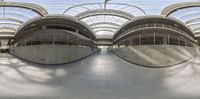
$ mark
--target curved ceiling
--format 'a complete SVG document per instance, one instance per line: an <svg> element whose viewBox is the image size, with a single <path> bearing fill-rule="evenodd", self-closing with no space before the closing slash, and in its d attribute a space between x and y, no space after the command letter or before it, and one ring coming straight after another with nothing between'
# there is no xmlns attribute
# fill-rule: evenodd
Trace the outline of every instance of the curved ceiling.
<svg viewBox="0 0 200 99"><path fill-rule="evenodd" d="M84 22L94 31L97 38L111 38L120 27L124 24L128 22L137 16L152 15L159 15L162 9L163 9L168 5L172 5L166 8L166 10L161 13L167 13L167 16L174 16L179 19L188 24L188 26L194 30L197 35L200 31L199 27L200 22L198 17L200 14L198 7L200 3L189 4L185 3L183 4L179 2L184 2L189 1L187 0L161 0L158 1L152 0L98 0L0 0L0 27L8 27L7 29L3 30L4 32L9 30L9 27L16 29L22 24L31 18L38 16L45 16L50 14L69 15L76 17L79 21ZM183 12L184 14L180 14L174 15L178 12ZM188 0L190 1L197 1L199 0ZM188 9L188 11L184 11L184 9ZM7 1L3 3L2 1ZM176 4L175 6L171 4ZM192 8L191 10L190 12L190 8Z"/></svg>
<svg viewBox="0 0 200 99"><path fill-rule="evenodd" d="M167 6L161 13L161 15L174 17L184 22L185 22L186 25L191 29L192 29L193 32L196 37L199 37L200 35L200 2L188 2L184 3L178 3Z"/></svg>
<svg viewBox="0 0 200 99"><path fill-rule="evenodd" d="M85 4L75 5L71 7L70 7L64 11L63 15L70 15L77 18L77 20L79 20L86 23L86 24L90 26L90 27L94 32L97 38L112 38L113 36L120 27L124 24L131 20L136 16L142 16L146 15L146 12L141 8L135 5L124 4L120 3L107 3L106 5L103 3L87 3Z"/></svg>
<svg viewBox="0 0 200 99"><path fill-rule="evenodd" d="M40 16L44 16L48 14L46 10L41 6L35 4L27 3L11 2L0 2L0 27L1 31L0 29L1 34L6 34L7 32L9 36L12 31L13 36L16 31L23 23L32 18Z"/></svg>

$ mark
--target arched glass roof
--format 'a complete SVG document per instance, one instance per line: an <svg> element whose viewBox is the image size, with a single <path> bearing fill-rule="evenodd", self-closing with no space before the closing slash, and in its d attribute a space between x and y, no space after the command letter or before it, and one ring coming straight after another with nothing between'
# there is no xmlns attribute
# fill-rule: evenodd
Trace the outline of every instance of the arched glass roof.
<svg viewBox="0 0 200 99"><path fill-rule="evenodd" d="M166 7L166 9L164 9L162 14L166 14L164 13L168 14L165 16L169 16L174 17L184 22L193 32L195 36L200 36L200 2L185 2L187 3L182 3L174 4L170 6ZM177 7L177 8L175 7L176 5Z"/></svg>
<svg viewBox="0 0 200 99"><path fill-rule="evenodd" d="M87 3L85 4L75 5L66 9L63 14L66 15L70 15L77 18L79 20L86 23L88 25L89 25L94 32L97 38L112 38L112 37L121 26L125 23L131 20L136 16L142 16L146 15L146 12L141 8L135 5L124 4L120 3L110 3L106 4L102 3Z"/></svg>
<svg viewBox="0 0 200 99"><path fill-rule="evenodd" d="M25 22L30 19L35 17L42 16L38 13L40 12L33 11L34 9L34 7L30 6L30 8L24 4L20 4L12 2L1 2L0 7L0 32L2 35L6 35L6 34L10 35L14 35L14 34L19 27Z"/></svg>
<svg viewBox="0 0 200 99"><path fill-rule="evenodd" d="M87 23L95 33L98 39L99 38L103 37L104 38L111 38L113 35L122 25L123 24L127 22L136 16L153 15L160 15L161 12L166 6L177 3L198 1L200 0L108 0L106 7L105 8L104 2L105 4L105 0L1 0L0 3L1 1L10 2L14 2L31 3L42 6L38 8L44 7L47 10L50 15L52 14L69 15L76 17L81 21ZM20 25L21 24L27 21L27 20L36 16L40 16L39 14L34 11L29 9L17 7L6 7L6 16L13 16L11 17L0 17L0 24L1 24L5 25L1 27L14 27L14 29L17 29ZM193 14L189 11L187 16L182 16L181 20L186 19L182 21L186 22L188 17L192 16L196 16L200 15L200 14L197 13ZM198 28L199 24L198 23L198 19L194 19L196 20L187 20L190 21L194 21L197 23L191 23L192 27L190 26L191 28L195 28L195 31L199 31ZM4 11L3 7L0 7L0 16L4 16ZM40 12L46 13L44 9ZM190 10L194 10L196 9L192 9ZM175 15L170 15L173 16Z"/></svg>
<svg viewBox="0 0 200 99"><path fill-rule="evenodd" d="M18 29L17 28L21 26L23 23L32 18L38 16L38 14L37 13L32 11L33 10L28 9L13 7L0 7L0 21L1 19L0 24L1 31L0 32L16 32L14 31Z"/></svg>

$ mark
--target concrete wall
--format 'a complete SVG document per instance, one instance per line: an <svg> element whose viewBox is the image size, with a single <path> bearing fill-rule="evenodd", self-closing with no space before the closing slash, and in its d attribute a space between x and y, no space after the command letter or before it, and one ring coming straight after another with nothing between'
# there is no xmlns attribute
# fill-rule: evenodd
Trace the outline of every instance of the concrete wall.
<svg viewBox="0 0 200 99"><path fill-rule="evenodd" d="M10 50L10 53L16 56L29 61L42 64L59 64L71 62L85 57L91 54L96 52L97 50L98 49L93 49L92 51L92 48L84 47L71 46L63 45L36 45L32 46L29 46L17 47L13 49Z"/></svg>
<svg viewBox="0 0 200 99"><path fill-rule="evenodd" d="M124 59L133 63L144 66L153 67L162 67L169 66L181 63L190 59L199 54L199 50L198 47L187 47L183 46L165 45L142 45L140 46L133 46L118 48L112 49L112 52Z"/></svg>

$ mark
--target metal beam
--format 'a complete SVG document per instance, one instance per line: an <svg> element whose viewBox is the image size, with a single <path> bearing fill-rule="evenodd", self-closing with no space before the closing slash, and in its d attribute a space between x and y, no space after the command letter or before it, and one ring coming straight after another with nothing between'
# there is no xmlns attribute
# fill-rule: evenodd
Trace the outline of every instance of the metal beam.
<svg viewBox="0 0 200 99"><path fill-rule="evenodd" d="M16 32L16 29L9 27L0 27L0 33L1 31L5 32L7 32L3 29L10 30L10 32Z"/></svg>
<svg viewBox="0 0 200 99"><path fill-rule="evenodd" d="M8 25L12 25L21 26L21 24L12 23L8 23L4 22L2 23L0 22L1 25L5 25L3 24Z"/></svg>
<svg viewBox="0 0 200 99"><path fill-rule="evenodd" d="M200 25L200 22L195 22L197 23L193 23L187 24L187 26L191 26Z"/></svg>
<svg viewBox="0 0 200 99"><path fill-rule="evenodd" d="M194 31L199 31L200 29L200 27L196 28L194 28L193 31L196 32Z"/></svg>
<svg viewBox="0 0 200 99"><path fill-rule="evenodd" d="M91 10L80 13L75 16L75 18L76 16L78 20L80 20L88 17L100 15L109 15L116 16L124 18L128 20L130 20L134 18L134 16L126 12L117 10L109 9L100 9L96 10Z"/></svg>
<svg viewBox="0 0 200 99"><path fill-rule="evenodd" d="M3 26L5 27L0 27L0 29L7 29L12 30L16 30L16 29L9 27Z"/></svg>
<svg viewBox="0 0 200 99"><path fill-rule="evenodd" d="M161 15L168 16L172 13L180 9L182 9L192 7L200 7L200 2L187 2L185 3L179 3L173 4L168 6L162 10Z"/></svg>
<svg viewBox="0 0 200 99"><path fill-rule="evenodd" d="M196 18L194 18L186 21L185 23L188 24L198 20L200 20L200 18L198 17Z"/></svg>
<svg viewBox="0 0 200 99"><path fill-rule="evenodd" d="M98 29L105 28L112 29L116 29L116 30L120 28L118 27L106 26L100 26L98 27L91 27L91 29Z"/></svg>
<svg viewBox="0 0 200 99"><path fill-rule="evenodd" d="M0 20L8 20L12 21L23 24L24 21L17 19L9 17L5 17L5 18L0 17Z"/></svg>
<svg viewBox="0 0 200 99"><path fill-rule="evenodd" d="M16 2L0 2L0 7L17 7L21 8L30 9L37 13L41 16L44 16L48 14L47 10L43 7L39 5L30 3L26 3Z"/></svg>
<svg viewBox="0 0 200 99"><path fill-rule="evenodd" d="M89 24L90 27L100 25L105 24L112 25L118 27L122 26L118 24L113 22L97 22L99 23L95 23Z"/></svg>
<svg viewBox="0 0 200 99"><path fill-rule="evenodd" d="M108 29L102 29L94 31L96 33L102 31L106 31L110 32L115 33L115 31Z"/></svg>
<svg viewBox="0 0 200 99"><path fill-rule="evenodd" d="M186 17L198 15L199 17L200 13L192 13L179 17L179 19L184 19Z"/></svg>
<svg viewBox="0 0 200 99"><path fill-rule="evenodd" d="M5 12L6 16L10 16L9 15L13 17L17 16L20 17L30 19L30 17L20 14L14 13L6 13ZM3 15L5 13L0 13L1 14Z"/></svg>
<svg viewBox="0 0 200 99"><path fill-rule="evenodd" d="M132 7L137 9L140 10L144 15L146 15L146 12L143 9L135 5L130 5L130 4L123 4L123 3L109 3L109 4L113 4L114 5L115 4L115 5L123 5L123 6L129 6L129 7ZM74 6L70 7L63 12L63 16L67 11L71 10L71 9L76 8L76 7L87 6L87 5L99 5L99 4L102 4L102 3L86 3L86 4L74 5ZM92 8L91 10L93 10ZM97 10L96 8L95 10ZM105 4L103 3L103 4Z"/></svg>

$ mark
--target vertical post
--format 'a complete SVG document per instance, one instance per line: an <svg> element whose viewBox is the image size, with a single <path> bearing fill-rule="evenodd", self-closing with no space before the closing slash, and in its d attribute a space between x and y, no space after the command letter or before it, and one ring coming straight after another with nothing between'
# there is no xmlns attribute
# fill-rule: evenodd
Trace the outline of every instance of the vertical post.
<svg viewBox="0 0 200 99"><path fill-rule="evenodd" d="M76 46L79 47L78 38L79 34L78 36L79 31L80 30L76 29L76 36L77 34L76 41ZM77 51L77 53L76 51L77 55L75 55L79 57L79 48L75 50Z"/></svg>
<svg viewBox="0 0 200 99"><path fill-rule="evenodd" d="M77 38L76 36L76 43L78 47L79 42L78 41L79 31L80 30L76 29L76 34Z"/></svg>
<svg viewBox="0 0 200 99"><path fill-rule="evenodd" d="M68 34L67 35L67 47L69 45Z"/></svg>
<svg viewBox="0 0 200 99"><path fill-rule="evenodd" d="M55 33L53 33L53 43L55 46L55 41L56 37L55 39Z"/></svg>
<svg viewBox="0 0 200 99"><path fill-rule="evenodd" d="M180 45L180 37L178 37L178 45Z"/></svg>
<svg viewBox="0 0 200 99"><path fill-rule="evenodd" d="M184 46L187 46L186 39L185 37L184 40Z"/></svg>
<svg viewBox="0 0 200 99"><path fill-rule="evenodd" d="M40 42L42 46L42 37L43 31L40 36L41 36Z"/></svg>
<svg viewBox="0 0 200 99"><path fill-rule="evenodd" d="M170 34L168 34L168 45L170 45Z"/></svg>
<svg viewBox="0 0 200 99"><path fill-rule="evenodd" d="M41 43L43 46L43 34L46 32L42 32L41 35ZM46 26L42 26L42 31L46 30Z"/></svg>
<svg viewBox="0 0 200 99"><path fill-rule="evenodd" d="M141 45L141 34L139 34L139 45Z"/></svg>
<svg viewBox="0 0 200 99"><path fill-rule="evenodd" d="M26 38L24 41L24 46L26 46Z"/></svg>
<svg viewBox="0 0 200 99"><path fill-rule="evenodd" d="M167 44L166 43L166 38L164 34L163 35L163 45Z"/></svg>
<svg viewBox="0 0 200 99"><path fill-rule="evenodd" d="M155 31L153 35L154 35L154 44L155 46L156 41L156 37L155 36L156 36Z"/></svg>
<svg viewBox="0 0 200 99"><path fill-rule="evenodd" d="M32 46L32 36L30 39L30 46Z"/></svg>

